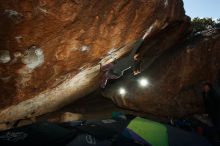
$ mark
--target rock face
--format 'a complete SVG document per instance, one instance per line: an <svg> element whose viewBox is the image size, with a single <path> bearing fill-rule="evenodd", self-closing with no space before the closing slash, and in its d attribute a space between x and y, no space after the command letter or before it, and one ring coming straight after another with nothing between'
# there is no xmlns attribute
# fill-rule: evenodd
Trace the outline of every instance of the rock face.
<svg viewBox="0 0 220 146"><path fill-rule="evenodd" d="M175 46L165 52L149 66L146 67L147 63L143 63L144 72L136 77L129 75L125 76L119 81L109 86L104 93L105 96L110 98L121 107L149 113L156 115L178 117L203 112L203 103L201 95L201 86L203 81L207 81L212 82L218 89L220 86L220 49L219 51L220 43L220 30L210 30L202 33L190 38L186 41ZM149 86L141 88L138 82L141 78L147 78L149 81ZM121 96L118 91L122 87L128 92Z"/></svg>
<svg viewBox="0 0 220 146"><path fill-rule="evenodd" d="M122 1L114 0L66 0L56 1L52 0L18 1L13 1L9 0L0 2L0 79L0 123L3 122L32 117L56 110L68 104L98 88L101 76L99 62L106 63L112 61L112 53L114 58L118 58L129 52L133 43L140 38L147 31L147 38L146 42L148 47L141 50L144 54L148 54L146 58L152 61L152 57L160 55L164 51L182 39L189 30L189 21L185 15L182 0L126 0ZM154 48L159 43L164 47Z"/></svg>

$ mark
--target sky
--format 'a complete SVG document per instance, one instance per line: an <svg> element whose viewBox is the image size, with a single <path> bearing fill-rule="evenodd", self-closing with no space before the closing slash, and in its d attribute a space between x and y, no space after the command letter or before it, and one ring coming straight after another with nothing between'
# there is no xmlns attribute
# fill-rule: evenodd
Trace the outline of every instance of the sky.
<svg viewBox="0 0 220 146"><path fill-rule="evenodd" d="M192 18L199 17L203 18L204 17L212 17L214 19L220 18L220 0L183 0L184 2L184 7L187 15L191 17Z"/></svg>

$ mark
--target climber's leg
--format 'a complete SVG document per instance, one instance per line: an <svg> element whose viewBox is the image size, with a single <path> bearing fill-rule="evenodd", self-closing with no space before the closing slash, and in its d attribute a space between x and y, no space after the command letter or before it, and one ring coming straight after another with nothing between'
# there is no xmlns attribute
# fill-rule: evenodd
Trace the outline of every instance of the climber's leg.
<svg viewBox="0 0 220 146"><path fill-rule="evenodd" d="M141 73L141 64L140 55L139 54L135 54L134 57L133 71L134 76L135 75L139 75L137 74Z"/></svg>
<svg viewBox="0 0 220 146"><path fill-rule="evenodd" d="M108 78L109 80L108 76L108 72L104 72L106 73L104 74L102 79L100 85L101 88L105 88L105 87L107 84Z"/></svg>

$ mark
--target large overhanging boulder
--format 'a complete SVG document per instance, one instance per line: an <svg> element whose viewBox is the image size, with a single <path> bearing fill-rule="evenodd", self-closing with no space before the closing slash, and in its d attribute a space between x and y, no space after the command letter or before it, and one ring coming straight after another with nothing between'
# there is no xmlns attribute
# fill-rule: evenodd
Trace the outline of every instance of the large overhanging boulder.
<svg viewBox="0 0 220 146"><path fill-rule="evenodd" d="M68 104L98 88L101 77L99 62L105 64L113 60L111 52L114 52L114 58L119 58L129 52L132 48L132 43L141 38L144 33L147 32L146 44L149 41L149 48L140 51L149 52L148 57L151 61L153 56L157 56L183 38L189 29L189 20L185 15L182 0L79 0L67 0L63 1L43 0L28 1L30 0L16 1L7 0L0 2L0 29L0 112L0 123L39 115L56 110ZM158 43L162 43L164 47L157 48L151 47Z"/></svg>
<svg viewBox="0 0 220 146"><path fill-rule="evenodd" d="M194 114L202 113L204 110L202 95L202 82L212 82L216 87L220 87L220 49L219 51L220 43L220 30L208 30L187 39L184 43L181 43L168 50L151 64L147 67L145 62L142 67L145 70L139 76L135 77L129 75L125 76L119 81L108 86L104 93L105 96L112 99L115 103L122 107L144 112L156 115L168 117L181 117ZM148 79L146 80L142 80L142 86L138 83L142 79ZM158 46L159 51L162 46L160 43ZM119 93L120 87L123 92ZM149 83L147 87L142 87L143 85L147 85Z"/></svg>

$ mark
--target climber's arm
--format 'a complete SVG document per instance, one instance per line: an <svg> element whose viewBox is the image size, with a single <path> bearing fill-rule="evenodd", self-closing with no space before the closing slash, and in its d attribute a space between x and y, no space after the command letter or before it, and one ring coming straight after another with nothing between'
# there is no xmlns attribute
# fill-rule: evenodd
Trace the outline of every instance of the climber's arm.
<svg viewBox="0 0 220 146"><path fill-rule="evenodd" d="M148 33L148 32L147 30L142 38L143 40L147 37Z"/></svg>

